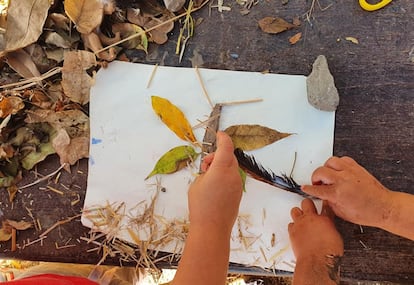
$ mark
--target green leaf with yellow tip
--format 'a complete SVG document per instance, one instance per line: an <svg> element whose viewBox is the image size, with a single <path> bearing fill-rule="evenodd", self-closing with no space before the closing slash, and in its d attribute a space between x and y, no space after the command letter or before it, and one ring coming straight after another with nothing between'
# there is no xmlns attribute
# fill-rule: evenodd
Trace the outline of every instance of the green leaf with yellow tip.
<svg viewBox="0 0 414 285"><path fill-rule="evenodd" d="M157 162L154 168L151 172L145 179L146 180L152 176L158 174L168 174L176 172L181 169L187 166L188 162L195 160L199 154L195 150L192 146L179 146L173 148L163 155Z"/></svg>

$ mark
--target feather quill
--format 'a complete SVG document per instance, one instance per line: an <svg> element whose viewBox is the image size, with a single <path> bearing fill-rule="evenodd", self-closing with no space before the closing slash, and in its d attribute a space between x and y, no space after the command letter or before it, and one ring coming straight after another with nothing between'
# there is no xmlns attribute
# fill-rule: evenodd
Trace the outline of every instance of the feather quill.
<svg viewBox="0 0 414 285"><path fill-rule="evenodd" d="M248 174L253 178L279 188L302 196L307 198L312 197L301 190L301 186L295 182L293 178L283 174L281 176L277 175L271 170L264 167L252 156L247 154L239 148L235 148L234 152L240 167Z"/></svg>

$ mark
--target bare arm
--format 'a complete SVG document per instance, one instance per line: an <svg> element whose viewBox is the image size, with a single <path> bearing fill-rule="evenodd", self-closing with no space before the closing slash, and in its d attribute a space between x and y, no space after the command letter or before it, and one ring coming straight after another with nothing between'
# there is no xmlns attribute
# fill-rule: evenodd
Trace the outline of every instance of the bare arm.
<svg viewBox="0 0 414 285"><path fill-rule="evenodd" d="M188 196L189 205L190 227L184 251L175 277L172 284L179 285L207 284L212 285L220 284L224 285L226 281L229 258L231 230L237 216L242 193L242 183L238 168L238 164L233 152L233 145L230 138L224 133L220 132L217 135L217 152L205 157L202 164L202 170L206 172L197 178L190 188Z"/></svg>
<svg viewBox="0 0 414 285"><path fill-rule="evenodd" d="M378 227L404 237L414 240L414 196L409 194L391 191L384 186L364 168L352 159L348 157L333 157L326 161L324 166L315 170L312 176L312 183L315 185L306 185L301 188L304 192L328 201L335 214L340 217L351 222L363 225Z"/></svg>

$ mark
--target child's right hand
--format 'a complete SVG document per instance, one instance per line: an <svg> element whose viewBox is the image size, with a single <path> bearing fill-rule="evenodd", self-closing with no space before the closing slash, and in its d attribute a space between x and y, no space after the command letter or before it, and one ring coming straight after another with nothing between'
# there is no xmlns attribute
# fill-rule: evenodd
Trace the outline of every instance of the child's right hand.
<svg viewBox="0 0 414 285"><path fill-rule="evenodd" d="M329 205L337 216L354 223L364 225L384 228L392 209L391 191L385 187L373 176L369 172L350 157L332 157L326 161L325 165L315 170L312 176L312 185L306 185L302 186L302 190L311 195L328 201Z"/></svg>

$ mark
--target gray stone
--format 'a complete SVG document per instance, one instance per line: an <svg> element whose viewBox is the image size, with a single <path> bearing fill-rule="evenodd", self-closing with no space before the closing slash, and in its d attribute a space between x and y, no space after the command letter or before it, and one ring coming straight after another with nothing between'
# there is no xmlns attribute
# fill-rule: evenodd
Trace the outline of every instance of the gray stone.
<svg viewBox="0 0 414 285"><path fill-rule="evenodd" d="M167 9L172 12L176 12L180 10L184 5L186 1L187 0L164 0L164 3Z"/></svg>
<svg viewBox="0 0 414 285"><path fill-rule="evenodd" d="M339 94L334 82L334 79L331 73L330 73L326 57L323 55L319 55L313 64L313 68L311 74L307 78L307 95L309 103L316 108L320 110L327 111L335 111L339 103Z"/></svg>

